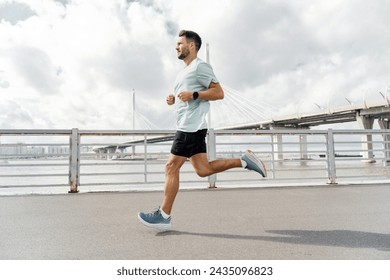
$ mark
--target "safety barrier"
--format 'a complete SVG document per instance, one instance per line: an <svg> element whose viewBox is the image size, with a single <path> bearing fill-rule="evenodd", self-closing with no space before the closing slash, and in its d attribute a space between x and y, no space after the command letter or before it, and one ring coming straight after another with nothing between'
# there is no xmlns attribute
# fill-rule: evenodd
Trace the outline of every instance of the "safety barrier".
<svg viewBox="0 0 390 280"><path fill-rule="evenodd" d="M69 130L0 130L0 191L11 191L17 189L30 193L45 189L71 192L88 191L141 190L157 188L161 189L165 178L165 163L168 158L174 131L156 130L130 130L124 131L104 130L80 130L76 128ZM184 164L181 174L181 186L185 188L204 186L212 187L221 186L234 186L243 187L250 186L326 184L349 183L389 182L389 169L390 151L389 130L290 130L285 129L275 130L218 130L210 129L207 137L209 161L220 158L238 158L248 148L254 151L266 164L269 176L263 180L257 173L238 168L204 178L200 178L194 173L190 164Z"/></svg>

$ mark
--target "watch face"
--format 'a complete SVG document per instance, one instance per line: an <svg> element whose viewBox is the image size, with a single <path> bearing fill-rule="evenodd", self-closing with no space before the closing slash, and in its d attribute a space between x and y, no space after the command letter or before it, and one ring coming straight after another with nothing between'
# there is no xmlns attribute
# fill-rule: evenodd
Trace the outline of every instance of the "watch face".
<svg viewBox="0 0 390 280"><path fill-rule="evenodd" d="M198 92L194 92L193 95L193 99L195 100L199 97L199 93Z"/></svg>

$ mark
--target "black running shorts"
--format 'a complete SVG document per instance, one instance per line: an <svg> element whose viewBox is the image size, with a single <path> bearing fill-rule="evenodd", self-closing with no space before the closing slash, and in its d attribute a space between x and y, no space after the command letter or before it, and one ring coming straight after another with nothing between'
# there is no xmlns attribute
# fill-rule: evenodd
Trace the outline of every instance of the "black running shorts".
<svg viewBox="0 0 390 280"><path fill-rule="evenodd" d="M189 158L196 154L203 153L207 153L205 138L207 134L207 129L203 129L196 132L189 132L177 131L175 135L171 150L172 154Z"/></svg>

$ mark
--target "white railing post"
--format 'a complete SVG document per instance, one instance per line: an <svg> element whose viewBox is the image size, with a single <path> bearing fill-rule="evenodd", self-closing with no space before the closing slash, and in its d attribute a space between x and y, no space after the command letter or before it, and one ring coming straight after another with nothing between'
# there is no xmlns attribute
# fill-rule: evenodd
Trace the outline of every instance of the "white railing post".
<svg viewBox="0 0 390 280"><path fill-rule="evenodd" d="M300 159L303 160L307 160L308 158L308 149L307 138L307 134L301 135L303 134L299 135L300 151Z"/></svg>
<svg viewBox="0 0 390 280"><path fill-rule="evenodd" d="M147 150L147 143L148 145L147 138L147 134L145 134L144 137L144 182L147 183L148 181L148 167Z"/></svg>
<svg viewBox="0 0 390 280"><path fill-rule="evenodd" d="M69 193L76 193L78 192L78 188L80 181L80 136L79 131L77 128L73 128L70 137L70 141L69 162L69 183L70 189Z"/></svg>
<svg viewBox="0 0 390 280"><path fill-rule="evenodd" d="M207 140L208 146L208 157L209 161L217 160L216 159L216 139L215 135L214 130L213 128L210 128L208 132L208 142ZM215 174L208 176L209 188L216 188L217 175Z"/></svg>
<svg viewBox="0 0 390 280"><path fill-rule="evenodd" d="M327 136L327 164L328 180L328 184L337 184L336 181L336 172L335 155L334 138L332 129L328 129Z"/></svg>

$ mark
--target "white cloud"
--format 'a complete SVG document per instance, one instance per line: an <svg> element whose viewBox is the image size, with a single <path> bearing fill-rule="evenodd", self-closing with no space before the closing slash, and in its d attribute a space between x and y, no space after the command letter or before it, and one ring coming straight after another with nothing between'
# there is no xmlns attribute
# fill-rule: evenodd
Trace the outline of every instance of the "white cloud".
<svg viewBox="0 0 390 280"><path fill-rule="evenodd" d="M112 1L54 0L0 0L0 105L2 114L0 128L64 128L77 127L91 129L108 129L131 128L132 90L136 90L137 106L142 113L164 128L169 125L160 123L172 109L164 104L165 95L171 91L176 73L183 63L177 60L175 53L176 36L179 29L191 29L197 31L211 48L211 61L217 76L222 82L240 91L243 95L279 108L279 114L315 110L314 102L326 106L346 105L345 97L357 101L380 98L378 91L387 91L390 62L390 36L387 31L390 21L386 12L390 7L388 1L377 0L371 1L277 1L255 0L237 1L202 0L198 1L178 0L133 1L119 0ZM205 58L205 47L200 51L200 57Z"/></svg>

